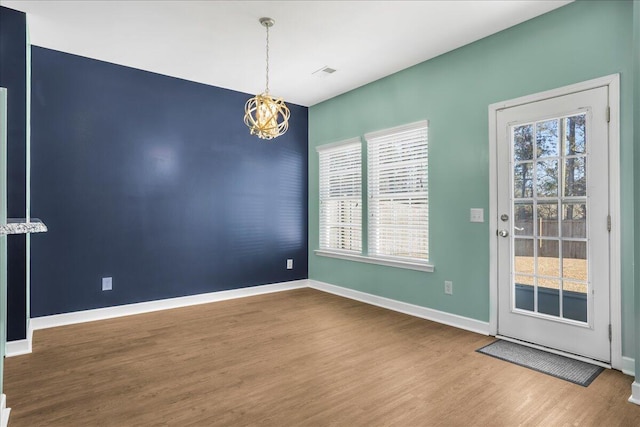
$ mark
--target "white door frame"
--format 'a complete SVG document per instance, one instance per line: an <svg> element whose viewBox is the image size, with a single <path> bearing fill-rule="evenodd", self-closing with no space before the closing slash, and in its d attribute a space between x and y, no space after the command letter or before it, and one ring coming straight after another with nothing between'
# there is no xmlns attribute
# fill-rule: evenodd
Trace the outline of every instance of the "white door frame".
<svg viewBox="0 0 640 427"><path fill-rule="evenodd" d="M611 344L611 367L622 370L622 359L621 324L622 320L621 305L620 226L620 91L619 73L607 76L543 92L496 103L489 105L489 141L490 163L490 206L489 210L490 254L490 316L489 329L490 335L496 335L498 326L498 243L496 233L498 226L497 161L497 111L503 109L604 86L608 86L609 92L610 121L609 126L609 197L611 221L610 244L610 318L612 331Z"/></svg>

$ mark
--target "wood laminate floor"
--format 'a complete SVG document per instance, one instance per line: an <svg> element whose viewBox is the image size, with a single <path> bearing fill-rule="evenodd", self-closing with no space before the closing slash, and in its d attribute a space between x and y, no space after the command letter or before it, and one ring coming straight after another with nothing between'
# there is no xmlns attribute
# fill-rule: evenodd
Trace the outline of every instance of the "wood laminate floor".
<svg viewBox="0 0 640 427"><path fill-rule="evenodd" d="M640 407L627 402L633 378L608 369L586 388L477 353L477 349L494 339L309 289L296 290L115 319L35 331L33 354L6 359L5 390L11 411L10 426L242 426L246 425L297 426L640 426Z"/></svg>

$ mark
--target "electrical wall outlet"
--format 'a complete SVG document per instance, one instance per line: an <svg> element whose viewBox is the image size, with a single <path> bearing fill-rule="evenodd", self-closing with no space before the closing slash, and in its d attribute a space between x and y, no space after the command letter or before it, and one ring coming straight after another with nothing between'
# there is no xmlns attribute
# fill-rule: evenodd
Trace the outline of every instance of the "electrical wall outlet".
<svg viewBox="0 0 640 427"><path fill-rule="evenodd" d="M102 280L102 291L108 291L112 290L112 277L103 277Z"/></svg>
<svg viewBox="0 0 640 427"><path fill-rule="evenodd" d="M453 285L452 281L445 281L444 284L444 290L445 294L452 295L453 293Z"/></svg>
<svg viewBox="0 0 640 427"><path fill-rule="evenodd" d="M287 259L286 266L287 269L289 270L293 269L293 259Z"/></svg>

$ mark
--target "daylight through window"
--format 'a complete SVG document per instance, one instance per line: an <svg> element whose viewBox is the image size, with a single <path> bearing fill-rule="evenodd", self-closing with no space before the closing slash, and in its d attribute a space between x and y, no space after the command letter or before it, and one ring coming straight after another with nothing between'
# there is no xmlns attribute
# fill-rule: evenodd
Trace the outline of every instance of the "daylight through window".
<svg viewBox="0 0 640 427"><path fill-rule="evenodd" d="M320 233L320 249L343 251L361 253L362 249L362 194L361 183L362 179L361 162L361 142L359 137L345 141L316 148L319 153Z"/></svg>
<svg viewBox="0 0 640 427"><path fill-rule="evenodd" d="M429 258L428 229L428 123L423 121L397 128L366 134L368 157L368 255L375 257L388 257L417 262L427 262Z"/></svg>

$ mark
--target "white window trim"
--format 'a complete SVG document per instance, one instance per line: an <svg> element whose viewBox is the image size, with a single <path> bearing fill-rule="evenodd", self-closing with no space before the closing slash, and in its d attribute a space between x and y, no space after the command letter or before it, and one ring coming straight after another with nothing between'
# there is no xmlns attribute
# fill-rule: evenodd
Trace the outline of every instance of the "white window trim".
<svg viewBox="0 0 640 427"><path fill-rule="evenodd" d="M343 252L315 249L314 251L315 255L326 257L373 264L388 266L407 269L428 272L433 272L435 268L434 264L403 261L378 257L373 257L361 255L349 252Z"/></svg>
<svg viewBox="0 0 640 427"><path fill-rule="evenodd" d="M326 150L349 145L354 144L358 144L358 145L362 144L361 137L355 137L336 142L324 144L316 147L316 151L319 153Z"/></svg>
<svg viewBox="0 0 640 427"><path fill-rule="evenodd" d="M314 254L318 256L351 261L406 269L427 272L435 272L435 265L427 261L423 262L416 261L400 260L391 258L375 257L364 255L358 252L323 249L315 249ZM370 132L363 135L365 139L378 137L423 127L428 127L429 123L427 119L420 121L378 131ZM316 151L319 153L324 150L330 149L345 145L354 144L364 144L360 136L336 142L324 144L316 147Z"/></svg>
<svg viewBox="0 0 640 427"><path fill-rule="evenodd" d="M398 133L408 131L416 130L421 128L428 127L429 123L427 119L395 127L366 133L364 135L365 140L368 140L372 138L376 138L389 136Z"/></svg>

